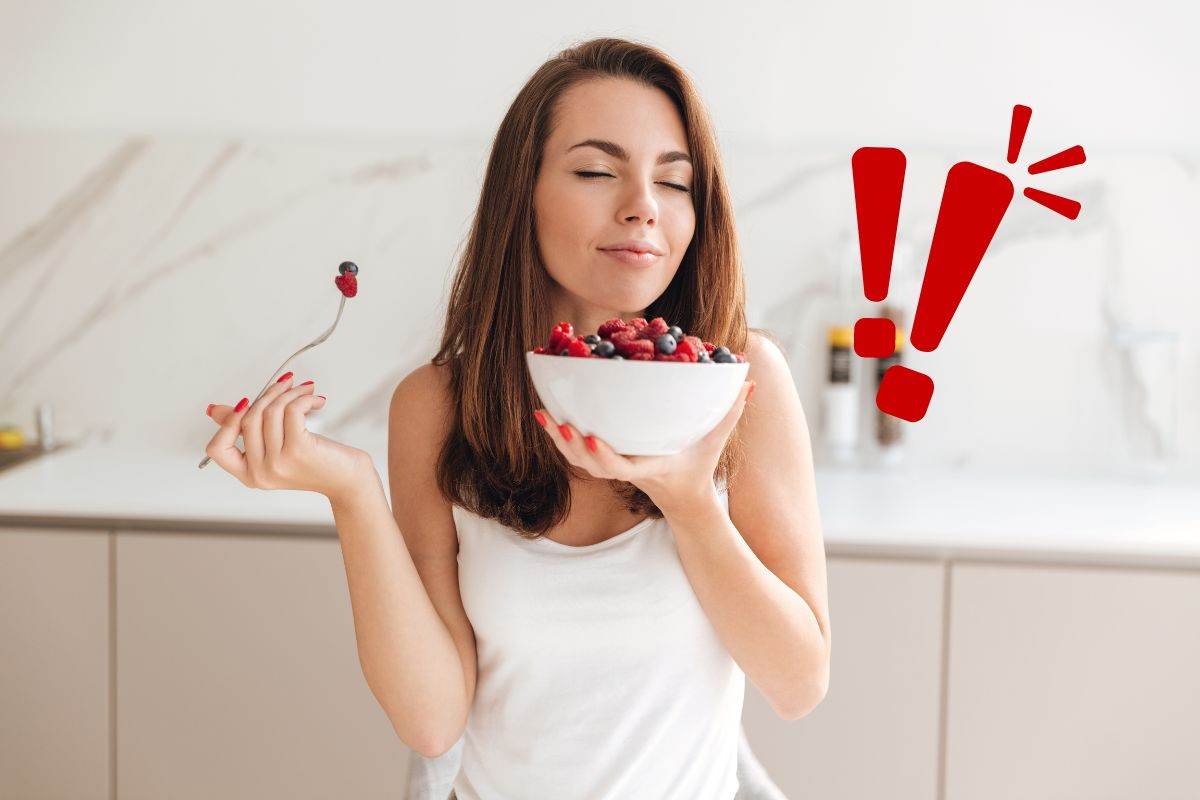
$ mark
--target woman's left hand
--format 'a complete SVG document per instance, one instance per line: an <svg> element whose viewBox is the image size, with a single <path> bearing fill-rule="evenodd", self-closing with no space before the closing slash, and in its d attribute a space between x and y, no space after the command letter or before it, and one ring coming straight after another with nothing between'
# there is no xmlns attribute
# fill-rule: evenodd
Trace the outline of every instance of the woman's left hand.
<svg viewBox="0 0 1200 800"><path fill-rule="evenodd" d="M632 483L648 495L660 509L687 507L710 490L722 450L742 414L755 382L746 380L737 398L724 418L706 435L679 453L662 456L627 456L616 453L604 440L591 436L583 436L569 424L560 424L544 409L535 410L535 416L570 463L585 470L597 478L621 480Z"/></svg>

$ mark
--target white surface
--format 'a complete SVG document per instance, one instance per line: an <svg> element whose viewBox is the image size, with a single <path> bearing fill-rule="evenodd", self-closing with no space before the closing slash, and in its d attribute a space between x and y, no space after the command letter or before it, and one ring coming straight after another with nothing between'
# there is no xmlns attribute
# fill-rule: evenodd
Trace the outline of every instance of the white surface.
<svg viewBox="0 0 1200 800"><path fill-rule="evenodd" d="M890 472L843 468L818 469L817 479L824 540L829 554L898 555L937 557L1036 558L1200 566L1200 477L1193 475L1142 481L1110 477L911 470L901 466ZM328 526L333 533L331 511L325 498L310 492L249 490L215 464L197 470L202 453L117 449L97 443L64 450L0 472L0 516L152 521L167 527L176 522ZM372 454L381 476L386 477L386 452Z"/></svg>

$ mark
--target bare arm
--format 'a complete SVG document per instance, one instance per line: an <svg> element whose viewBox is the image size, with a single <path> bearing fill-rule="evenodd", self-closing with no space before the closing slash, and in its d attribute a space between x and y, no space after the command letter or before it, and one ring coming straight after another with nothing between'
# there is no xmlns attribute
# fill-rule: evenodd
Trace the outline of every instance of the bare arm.
<svg viewBox="0 0 1200 800"><path fill-rule="evenodd" d="M374 466L361 493L331 501L349 586L359 660L365 679L404 743L424 756L437 756L442 732L458 720L449 720L464 703L462 680L447 678L463 672L452 638L430 600L390 511Z"/></svg>
<svg viewBox="0 0 1200 800"><path fill-rule="evenodd" d="M450 507L432 487L440 425L405 425L419 406L428 420L433 376L423 367L404 380L393 395L389 439L389 469L394 510L389 508L375 464L368 461L353 493L330 498L343 555L351 599L359 659L365 679L404 743L424 756L433 758L445 752L462 735L474 690L474 636L464 614L457 587L456 538Z"/></svg>

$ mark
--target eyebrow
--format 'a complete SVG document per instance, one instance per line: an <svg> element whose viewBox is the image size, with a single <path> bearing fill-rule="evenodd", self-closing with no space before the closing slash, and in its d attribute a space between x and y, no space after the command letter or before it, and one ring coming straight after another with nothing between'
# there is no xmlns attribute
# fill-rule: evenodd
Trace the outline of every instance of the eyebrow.
<svg viewBox="0 0 1200 800"><path fill-rule="evenodd" d="M623 147L611 141L595 139L588 139L571 146L567 152L580 147L593 147L601 150L614 157L627 162L630 158L628 153ZM656 164L665 164L680 161L686 161L690 166L692 162L688 154L678 151L668 151L659 155Z"/></svg>

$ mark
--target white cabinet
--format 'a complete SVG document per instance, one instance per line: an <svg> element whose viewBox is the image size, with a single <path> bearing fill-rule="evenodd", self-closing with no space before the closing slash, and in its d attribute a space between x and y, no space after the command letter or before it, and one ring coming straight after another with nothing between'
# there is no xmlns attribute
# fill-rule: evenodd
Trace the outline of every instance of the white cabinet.
<svg viewBox="0 0 1200 800"><path fill-rule="evenodd" d="M944 566L934 562L829 557L827 561L832 638L830 687L824 700L811 713L796 721L781 720L749 680L743 717L748 741L774 782L790 798L854 799L885 797L895 800L934 800L937 796L939 700L942 639Z"/></svg>
<svg viewBox="0 0 1200 800"><path fill-rule="evenodd" d="M946 780L946 800L988 800L992 798L1197 798L1200 788L1200 573L1104 568L955 564L952 569Z"/></svg>
<svg viewBox="0 0 1200 800"><path fill-rule="evenodd" d="M118 798L231 799L242 798L395 798L403 796L410 755L367 686L358 662L350 603L338 539L120 532L116 551L117 718Z"/></svg>
<svg viewBox="0 0 1200 800"><path fill-rule="evenodd" d="M109 533L102 531L71 531L42 528L0 528L0 797L77 800L106 799L111 796L110 752Z"/></svg>

